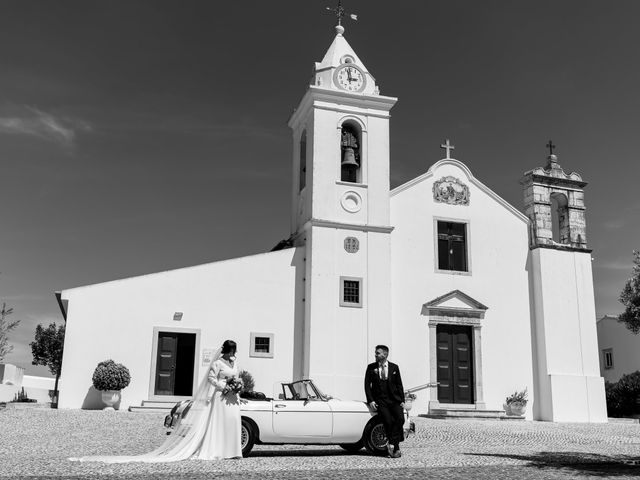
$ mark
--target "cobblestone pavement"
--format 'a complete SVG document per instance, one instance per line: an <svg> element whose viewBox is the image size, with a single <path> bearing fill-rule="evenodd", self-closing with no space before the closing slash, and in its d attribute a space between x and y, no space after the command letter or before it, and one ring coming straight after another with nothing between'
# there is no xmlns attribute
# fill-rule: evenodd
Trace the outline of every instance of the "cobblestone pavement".
<svg viewBox="0 0 640 480"><path fill-rule="evenodd" d="M399 459L373 457L363 452L349 454L335 446L256 446L250 458L217 462L187 461L165 464L129 464L111 465L68 462L67 457L97 454L139 454L150 450L163 441L162 414L132 414L121 412L46 410L14 411L0 411L0 478L65 478L200 479L223 478L231 480L325 478L334 480L370 478L497 479L640 478L640 424L558 424L539 422L478 421L470 420L447 421L416 418L416 434L402 445L403 456Z"/></svg>

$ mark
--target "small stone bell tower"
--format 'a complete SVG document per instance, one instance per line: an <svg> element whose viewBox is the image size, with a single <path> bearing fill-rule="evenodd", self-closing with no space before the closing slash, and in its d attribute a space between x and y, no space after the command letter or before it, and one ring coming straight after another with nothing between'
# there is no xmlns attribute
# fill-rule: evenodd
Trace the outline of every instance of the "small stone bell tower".
<svg viewBox="0 0 640 480"><path fill-rule="evenodd" d="M534 417L548 421L571 422L607 422L604 382L599 370L595 306L591 260L591 250L587 249L584 195L585 183L577 172L566 174L558 163L558 158L553 152L554 145L550 142L546 168L539 167L525 173L521 181L524 189L525 212L530 220L530 251L528 266L532 295L530 306L533 338L535 392L533 401Z"/></svg>
<svg viewBox="0 0 640 480"><path fill-rule="evenodd" d="M545 246L556 248L573 248L583 250L587 249L584 195L584 188L587 184L577 172L566 174L558 162L558 157L552 153L555 147L550 140L547 146L550 150L550 154L547 158L547 164L545 168L539 167L528 172L523 177L525 212L531 222L531 232L530 241L532 247Z"/></svg>

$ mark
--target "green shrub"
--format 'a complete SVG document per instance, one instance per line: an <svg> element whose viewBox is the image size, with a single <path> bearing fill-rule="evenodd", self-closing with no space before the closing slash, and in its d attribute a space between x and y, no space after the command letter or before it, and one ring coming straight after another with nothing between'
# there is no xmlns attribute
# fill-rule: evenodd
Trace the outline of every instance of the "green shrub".
<svg viewBox="0 0 640 480"><path fill-rule="evenodd" d="M606 382L605 386L607 407L608 415L612 417L622 417L636 414L640 414L640 371L636 371L622 376L618 382Z"/></svg>
<svg viewBox="0 0 640 480"><path fill-rule="evenodd" d="M124 365L116 363L110 359L99 363L94 372L92 379L93 385L96 389L101 391L112 390L121 390L128 386L131 379L129 370Z"/></svg>

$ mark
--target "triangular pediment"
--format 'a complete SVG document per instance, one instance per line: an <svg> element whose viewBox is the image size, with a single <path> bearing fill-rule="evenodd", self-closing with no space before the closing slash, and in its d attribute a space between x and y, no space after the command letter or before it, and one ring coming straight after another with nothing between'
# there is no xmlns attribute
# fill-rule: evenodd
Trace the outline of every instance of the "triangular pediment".
<svg viewBox="0 0 640 480"><path fill-rule="evenodd" d="M483 317L488 307L470 296L459 290L453 290L428 302L423 305L423 312L430 315L437 314L452 314Z"/></svg>

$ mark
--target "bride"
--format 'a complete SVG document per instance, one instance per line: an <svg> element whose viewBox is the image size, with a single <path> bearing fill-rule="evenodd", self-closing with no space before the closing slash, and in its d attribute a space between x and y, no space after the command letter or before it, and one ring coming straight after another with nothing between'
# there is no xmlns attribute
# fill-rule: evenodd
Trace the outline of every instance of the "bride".
<svg viewBox="0 0 640 480"><path fill-rule="evenodd" d="M227 339L214 355L206 374L194 396L191 407L177 428L160 447L148 453L135 456L90 456L70 459L70 461L116 463L141 462L155 463L177 461L187 459L213 460L242 457L241 440L241 423L239 394L237 390L241 384L238 367L236 361L237 343Z"/></svg>

